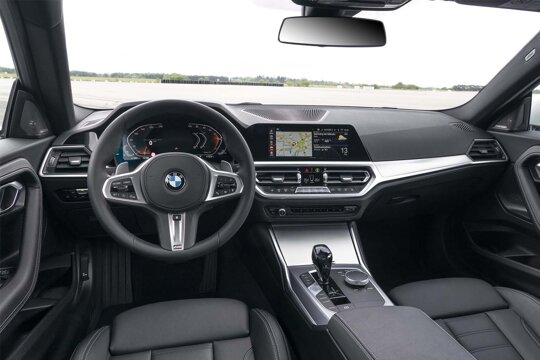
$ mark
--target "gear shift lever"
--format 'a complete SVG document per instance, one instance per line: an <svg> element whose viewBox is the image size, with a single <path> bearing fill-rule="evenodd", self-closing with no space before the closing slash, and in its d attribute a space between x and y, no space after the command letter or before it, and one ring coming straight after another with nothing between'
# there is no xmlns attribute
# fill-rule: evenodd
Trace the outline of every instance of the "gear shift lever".
<svg viewBox="0 0 540 360"><path fill-rule="evenodd" d="M312 260L321 281L322 285L328 285L329 281L332 264L333 257L332 253L328 247L324 244L320 244L313 247L312 256Z"/></svg>

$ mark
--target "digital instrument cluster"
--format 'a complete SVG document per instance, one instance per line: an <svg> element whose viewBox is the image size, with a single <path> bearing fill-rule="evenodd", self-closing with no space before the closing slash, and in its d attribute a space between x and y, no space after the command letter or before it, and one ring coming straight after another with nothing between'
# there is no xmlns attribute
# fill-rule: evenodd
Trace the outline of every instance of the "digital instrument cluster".
<svg viewBox="0 0 540 360"><path fill-rule="evenodd" d="M230 161L230 157L227 151L226 145L221 134L211 126L201 123L187 123L171 120L148 123L140 125L132 129L123 136L121 148L116 156L117 163L125 161L132 162L142 161L163 153L172 152L183 152L196 155L207 160L215 161L219 161L223 160Z"/></svg>

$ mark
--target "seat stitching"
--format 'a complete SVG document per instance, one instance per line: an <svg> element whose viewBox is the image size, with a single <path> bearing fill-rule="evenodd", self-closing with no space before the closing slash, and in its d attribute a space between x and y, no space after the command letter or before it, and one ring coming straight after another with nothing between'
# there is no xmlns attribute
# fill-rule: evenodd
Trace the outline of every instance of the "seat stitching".
<svg viewBox="0 0 540 360"><path fill-rule="evenodd" d="M497 290L505 290L519 294L523 296L531 301L537 305L540 306L540 301L527 293L517 290L510 288L500 287L496 287Z"/></svg>
<svg viewBox="0 0 540 360"><path fill-rule="evenodd" d="M84 347L81 347L81 351L80 351L82 355L82 359L84 359L86 356L87 351L90 344L93 340L99 333L102 330L100 329L95 332L94 332L86 344L84 344ZM76 356L79 358L81 358L81 356Z"/></svg>
<svg viewBox="0 0 540 360"><path fill-rule="evenodd" d="M281 329L278 325L277 327L276 324L274 320L268 316L268 314L263 311L261 311L262 316L263 315L267 322L272 333L272 335L276 341L276 348L278 353L279 359L284 359L281 355L278 338L276 335L279 333L279 335L282 335ZM286 349L287 358L288 360L288 348L286 347L287 351Z"/></svg>
<svg viewBox="0 0 540 360"><path fill-rule="evenodd" d="M179 348L192 347L200 347L207 346L204 348L214 348L213 346L213 342L206 342L202 343L197 343L197 344L174 346L174 345L158 349L150 349L151 353L158 352L164 354L172 353L177 352ZM144 351L149 351L147 350L141 350Z"/></svg>
<svg viewBox="0 0 540 360"><path fill-rule="evenodd" d="M274 340L274 336L266 321L263 316L259 313L258 309L254 309L253 311L261 320L264 326L266 331L268 332L270 336L273 349L274 350L273 357L275 360L279 360L280 359L279 354L277 347L277 345Z"/></svg>
<svg viewBox="0 0 540 360"><path fill-rule="evenodd" d="M476 349L472 350L468 350L469 352L474 353L490 350L495 349L504 348L508 347L514 349L515 352L515 350L512 345L509 344L505 345L495 345L480 347ZM516 352L517 354L517 351ZM518 354L519 356L519 353Z"/></svg>
<svg viewBox="0 0 540 360"><path fill-rule="evenodd" d="M492 332L499 332L495 329L484 329L482 330L478 330L470 331L457 335L455 336L459 338L460 338L478 334Z"/></svg>
<svg viewBox="0 0 540 360"><path fill-rule="evenodd" d="M536 335L530 328L526 323L524 319L520 317L521 323L525 331L531 338L535 344L539 347L540 347L540 344Z"/></svg>
<svg viewBox="0 0 540 360"><path fill-rule="evenodd" d="M448 319L444 319L444 320L447 324L450 323L458 322L463 321L464 318L469 318L480 317L481 315L485 315L485 313L477 313L475 314L471 314Z"/></svg>
<svg viewBox="0 0 540 360"><path fill-rule="evenodd" d="M88 356L90 353L90 351L95 343L96 342L107 327L103 327L97 331L91 338L89 341L89 342L83 353L83 355L82 360L86 360Z"/></svg>
<svg viewBox="0 0 540 360"><path fill-rule="evenodd" d="M287 360L291 359L290 349L289 348L288 344L287 339L281 326L277 326L280 334L285 345L287 357Z"/></svg>
<svg viewBox="0 0 540 360"><path fill-rule="evenodd" d="M497 324L495 320L491 317L489 313L484 313L499 331L504 338L505 338L508 343L520 357L521 358L523 359L523 356L508 338L504 332Z"/></svg>
<svg viewBox="0 0 540 360"><path fill-rule="evenodd" d="M253 352L253 347L252 347L250 348L246 351L246 352L243 357L243 360L246 360L247 356Z"/></svg>
<svg viewBox="0 0 540 360"><path fill-rule="evenodd" d="M426 318L432 321L433 323L434 324L443 331L448 334L448 332L439 324L432 319L424 312L420 310L420 313ZM468 352L468 351L455 337L450 334L449 333L449 337L451 341L461 348L466 352ZM447 323L446 326L451 332L453 332L448 325ZM447 318L442 321L448 322ZM474 358L471 354L471 359L475 359Z"/></svg>
<svg viewBox="0 0 540 360"><path fill-rule="evenodd" d="M435 321L434 322L444 331L448 333L451 337L455 339L456 336L454 332L447 323L447 320L443 319L440 319L440 321L444 323L445 326L443 327Z"/></svg>

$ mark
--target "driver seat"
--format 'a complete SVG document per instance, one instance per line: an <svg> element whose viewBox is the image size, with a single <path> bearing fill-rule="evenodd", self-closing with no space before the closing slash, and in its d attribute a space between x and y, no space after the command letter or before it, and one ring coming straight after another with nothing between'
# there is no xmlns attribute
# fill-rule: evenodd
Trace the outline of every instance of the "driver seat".
<svg viewBox="0 0 540 360"><path fill-rule="evenodd" d="M284 333L274 317L262 310L254 309L250 311L244 303L228 299L194 299L156 303L132 309L118 315L110 326L103 327L93 332L77 346L71 360L170 360L174 359L193 360L291 360Z"/></svg>

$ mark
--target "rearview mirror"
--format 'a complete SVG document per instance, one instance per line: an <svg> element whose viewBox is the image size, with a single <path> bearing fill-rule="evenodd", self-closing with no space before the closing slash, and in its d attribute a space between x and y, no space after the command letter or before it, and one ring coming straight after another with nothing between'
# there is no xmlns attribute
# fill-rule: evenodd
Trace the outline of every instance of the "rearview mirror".
<svg viewBox="0 0 540 360"><path fill-rule="evenodd" d="M384 25L381 21L367 19L346 17L290 17L283 20L279 34L279 42L289 44L318 46L339 47L379 47L386 45L386 34Z"/></svg>

